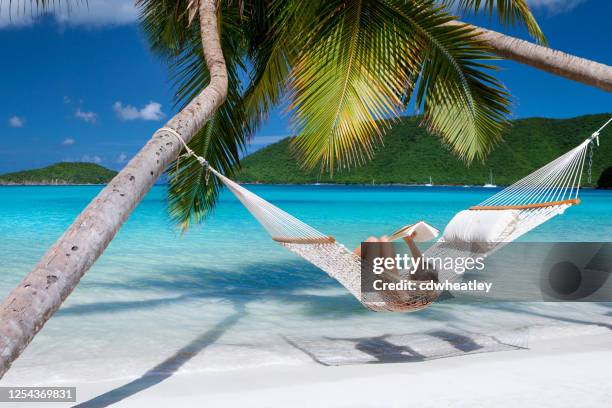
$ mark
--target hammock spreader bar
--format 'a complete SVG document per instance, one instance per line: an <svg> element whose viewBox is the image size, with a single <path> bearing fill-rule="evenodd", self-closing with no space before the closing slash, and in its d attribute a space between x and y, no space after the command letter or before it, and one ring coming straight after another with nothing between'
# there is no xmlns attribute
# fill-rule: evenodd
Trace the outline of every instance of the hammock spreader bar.
<svg viewBox="0 0 612 408"><path fill-rule="evenodd" d="M529 209L551 207L565 205L576 205L580 204L580 199L574 198L575 199L570 199L538 203L518 205L513 205L485 206L481 205L475 206L470 207L469 210L508 210L512 209L523 210Z"/></svg>
<svg viewBox="0 0 612 408"><path fill-rule="evenodd" d="M297 244L328 244L336 242L334 238L330 236L325 237L321 238L300 238L282 237L272 236L272 240L280 243Z"/></svg>

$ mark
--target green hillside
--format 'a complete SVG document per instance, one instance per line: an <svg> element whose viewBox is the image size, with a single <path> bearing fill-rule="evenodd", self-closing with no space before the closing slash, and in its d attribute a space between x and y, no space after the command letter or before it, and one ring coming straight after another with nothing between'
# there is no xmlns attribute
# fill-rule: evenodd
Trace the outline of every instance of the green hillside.
<svg viewBox="0 0 612 408"><path fill-rule="evenodd" d="M609 118L611 114L597 114L562 120L538 118L516 120L502 143L497 146L484 163L474 162L468 166L451 154L438 138L428 134L424 128L419 126L419 117L404 117L384 138L385 145L379 149L373 161L364 166L335 173L332 180L326 175L321 175L319 171L306 172L300 169L290 152L290 137L247 156L242 163L243 169L238 179L243 182L280 183L332 183L391 184L395 183L414 184L426 183L432 176L434 184L481 185L488 181L490 168L493 173L495 183L502 185L510 184L574 147L596 130ZM612 165L612 125L601 133L601 146L595 150L593 165L593 186L605 169Z"/></svg>
<svg viewBox="0 0 612 408"><path fill-rule="evenodd" d="M30 184L34 185L39 184L104 184L111 180L117 173L97 164L78 162L63 162L42 168L11 173L0 175L0 184Z"/></svg>

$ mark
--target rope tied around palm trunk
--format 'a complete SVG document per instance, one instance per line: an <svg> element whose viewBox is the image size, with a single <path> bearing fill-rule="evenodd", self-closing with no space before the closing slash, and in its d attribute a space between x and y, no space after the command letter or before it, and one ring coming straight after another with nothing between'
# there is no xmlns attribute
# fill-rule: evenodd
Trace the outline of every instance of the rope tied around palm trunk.
<svg viewBox="0 0 612 408"><path fill-rule="evenodd" d="M175 136L181 143L185 149L186 153L178 157L190 156L195 158L206 171L205 176L205 183L208 184L211 169L213 170L207 160L201 156L195 153L188 145L180 135L180 134L173 129L169 127L162 127L155 132L157 133L166 132L170 134Z"/></svg>

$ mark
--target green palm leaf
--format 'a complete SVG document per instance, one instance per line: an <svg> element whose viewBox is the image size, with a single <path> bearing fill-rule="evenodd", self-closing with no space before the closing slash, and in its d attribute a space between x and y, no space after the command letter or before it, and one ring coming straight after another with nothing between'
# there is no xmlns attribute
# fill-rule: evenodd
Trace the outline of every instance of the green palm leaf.
<svg viewBox="0 0 612 408"><path fill-rule="evenodd" d="M249 137L275 106L288 99L293 121L299 133L293 146L301 162L308 168L320 164L322 169L346 168L358 165L371 158L387 130L412 101L424 114L424 123L459 155L468 161L483 157L500 138L508 119L508 95L502 86L491 74L494 68L489 62L495 58L469 27L446 24L455 18L444 11L446 6L430 0L310 0L266 0L235 2L221 1L220 16L221 36L230 79L229 94L226 103L189 144L195 152L207 158L213 166L231 177L238 167L240 155ZM140 0L143 26L155 51L169 60L177 90L177 102L184 105L209 82L202 56L197 21L189 25L189 0ZM182 157L169 170L169 206L173 219L185 228L209 213L217 199L220 186L213 177L207 181L206 173L194 159ZM498 2L505 23L516 21L527 24L530 14L521 8L518 0L507 4ZM481 5L465 1L458 5L465 7ZM240 78L249 78L248 84L241 84Z"/></svg>
<svg viewBox="0 0 612 408"><path fill-rule="evenodd" d="M482 62L493 59L485 45L469 27L447 25L454 18L430 1L369 0L371 1L327 1L319 3L317 15L327 16L314 21L307 31L307 36L292 35L300 40L293 45L304 50L293 65L291 89L293 119L300 133L294 143L299 158L309 169L318 163L331 171L336 167L351 167L371 158L385 131L399 116L410 100L413 89L417 88L416 105L425 113L425 122L433 132L438 133L458 155L468 161L485 155L500 137L508 116L508 95L500 84L488 72L494 68Z"/></svg>
<svg viewBox="0 0 612 408"><path fill-rule="evenodd" d="M439 135L458 156L469 162L475 158L484 158L494 144L500 140L502 131L508 122L509 106L509 96L501 84L487 72L496 69L482 61L498 59L489 54L487 45L479 39L476 32L467 26L448 25L454 18L441 10L431 7L420 8L413 7L401 1L395 1L397 13L402 16L407 36L422 45L421 66L419 74L415 105L423 110L426 123L431 131Z"/></svg>
<svg viewBox="0 0 612 408"><path fill-rule="evenodd" d="M540 44L546 45L547 41L538 24L533 16L527 3L525 0L444 0L444 4L450 8L456 7L460 12L472 12L476 14L482 11L488 13L490 17L497 13L499 23L505 26L524 25L527 29L530 35Z"/></svg>
<svg viewBox="0 0 612 408"><path fill-rule="evenodd" d="M279 26L297 23L302 20L298 16L278 15L282 9L265 1L250 2L250 11L248 21L250 35L247 38L248 59L253 67L250 71L251 79L248 88L244 93L245 107L250 118L254 119L253 128L257 127L262 121L266 120L268 114L272 108L280 103L285 94L285 85L289 77L291 68L289 64L291 57L287 55L291 50L286 48L287 41L283 36L287 31L279 30Z"/></svg>
<svg viewBox="0 0 612 408"><path fill-rule="evenodd" d="M294 64L290 86L291 94L291 106L294 122L300 133L294 144L301 160L309 168L320 162L322 167L332 171L336 166L349 167L360 164L372 157L375 147L382 142L383 131L392 123L384 119L397 118L403 104L402 99L411 74L415 69L410 58L405 58L410 50L395 23L397 18L384 1L336 1L319 2L316 15L325 16L314 20L301 35L291 35L296 41L293 46L302 50Z"/></svg>

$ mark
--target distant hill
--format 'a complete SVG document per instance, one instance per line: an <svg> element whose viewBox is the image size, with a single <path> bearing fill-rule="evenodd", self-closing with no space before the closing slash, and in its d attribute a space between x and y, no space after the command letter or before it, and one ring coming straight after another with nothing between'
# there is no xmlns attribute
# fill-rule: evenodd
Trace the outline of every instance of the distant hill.
<svg viewBox="0 0 612 408"><path fill-rule="evenodd" d="M508 185L574 147L596 130L609 118L611 114L598 114L566 119L531 118L516 120L502 143L495 147L485 163L473 162L469 167L449 152L440 139L429 134L419 125L419 117L405 117L384 136L384 146L379 149L373 161L363 166L335 173L332 179L325 175L321 175L319 169L309 172L300 169L290 151L290 137L266 147L246 157L242 162L243 169L237 179L244 182L279 183L320 183L399 184L422 184L428 182L431 175L434 184L481 185L488 182L490 169L497 185ZM595 150L593 161L592 184L583 179L583 185L595 185L604 169L612 165L612 125L601 132L601 146Z"/></svg>
<svg viewBox="0 0 612 408"><path fill-rule="evenodd" d="M62 162L42 168L11 173L0 175L0 185L43 185L66 184L106 184L118 173L97 164L80 162Z"/></svg>

